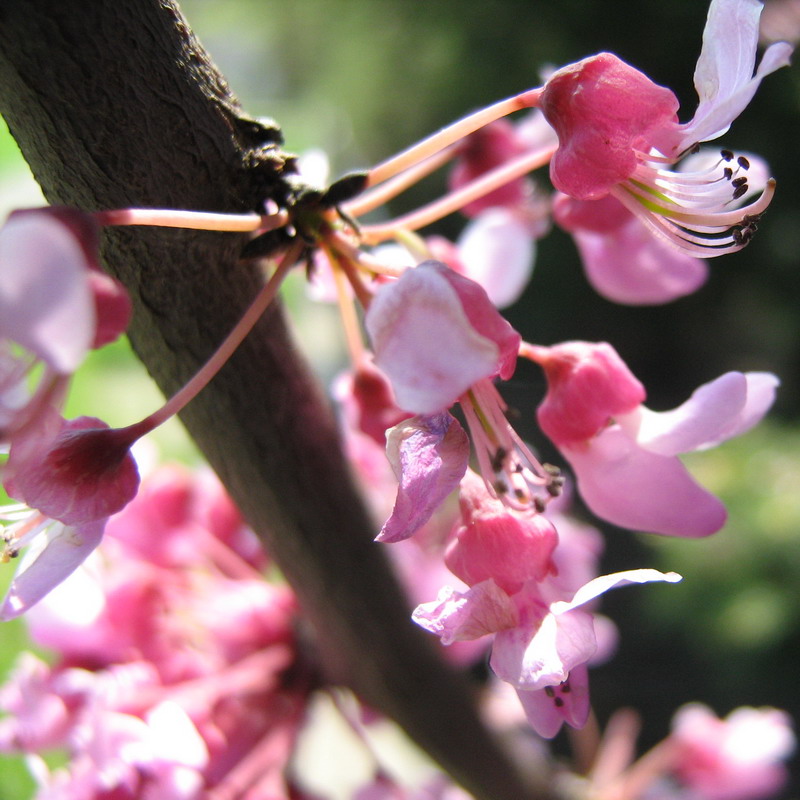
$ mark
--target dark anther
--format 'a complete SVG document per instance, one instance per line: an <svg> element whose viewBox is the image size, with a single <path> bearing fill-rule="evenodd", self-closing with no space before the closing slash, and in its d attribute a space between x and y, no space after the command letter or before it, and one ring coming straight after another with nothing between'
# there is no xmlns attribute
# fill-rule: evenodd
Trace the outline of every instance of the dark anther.
<svg viewBox="0 0 800 800"><path fill-rule="evenodd" d="M748 188L747 184L746 182L736 187L733 193L733 199L735 200L741 197L748 192Z"/></svg>
<svg viewBox="0 0 800 800"><path fill-rule="evenodd" d="M721 157L726 161L732 161L734 157L734 153L732 151L725 149L720 151Z"/></svg>
<svg viewBox="0 0 800 800"><path fill-rule="evenodd" d="M503 465L508 453L505 448L499 447L492 457L491 464L492 469L495 473L499 472L503 469Z"/></svg>
<svg viewBox="0 0 800 800"><path fill-rule="evenodd" d="M723 174L725 178L726 179L730 181L733 175L733 169L729 167L725 167L723 171Z"/></svg>
<svg viewBox="0 0 800 800"><path fill-rule="evenodd" d="M516 498L520 501L524 501L528 498L524 490L517 488L514 493L515 493Z"/></svg>
<svg viewBox="0 0 800 800"><path fill-rule="evenodd" d="M555 697L555 690L552 686L549 686L545 687L545 692L547 696L552 698Z"/></svg>
<svg viewBox="0 0 800 800"><path fill-rule="evenodd" d="M731 181L731 182L734 187L738 187L747 183L748 179L745 175L735 179Z"/></svg>
<svg viewBox="0 0 800 800"><path fill-rule="evenodd" d="M556 697L554 700L554 705L558 708L560 708L564 706L564 701L561 697Z"/></svg>
<svg viewBox="0 0 800 800"><path fill-rule="evenodd" d="M509 489L506 483L502 480L498 480L493 483L493 488L495 492L498 496L502 496L507 494Z"/></svg>
<svg viewBox="0 0 800 800"><path fill-rule="evenodd" d="M538 495L534 495L533 498L533 502L534 508L537 513L543 513L546 508L546 504L544 499Z"/></svg>
<svg viewBox="0 0 800 800"><path fill-rule="evenodd" d="M572 690L568 681L564 681L561 685L561 689L562 693L568 693Z"/></svg>
<svg viewBox="0 0 800 800"><path fill-rule="evenodd" d="M549 495L554 498L558 497L561 495L563 487L563 480L554 480L554 481L546 485L546 490Z"/></svg>
<svg viewBox="0 0 800 800"><path fill-rule="evenodd" d="M736 160L740 167L746 170L750 167L750 162L745 156L741 156Z"/></svg>

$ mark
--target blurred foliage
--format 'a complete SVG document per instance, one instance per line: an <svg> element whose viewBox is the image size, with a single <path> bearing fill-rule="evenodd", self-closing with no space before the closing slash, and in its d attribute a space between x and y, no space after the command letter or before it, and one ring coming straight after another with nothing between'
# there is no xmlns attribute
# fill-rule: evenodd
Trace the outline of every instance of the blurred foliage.
<svg viewBox="0 0 800 800"><path fill-rule="evenodd" d="M665 735L670 717L680 703L701 698L722 714L741 704L781 706L800 720L797 661L800 644L800 490L800 313L800 162L794 154L800 123L800 74L793 68L768 77L752 104L719 145L762 154L778 179L778 193L753 243L741 253L712 262L709 284L693 296L661 308L620 307L597 297L587 284L570 238L557 231L540 244L534 278L524 298L507 314L526 339L546 344L575 338L611 341L649 389L648 404L659 410L680 403L699 385L730 369L775 371L783 383L773 420L735 442L689 459L697 477L728 504L731 522L717 536L698 541L639 536L608 530L607 571L650 565L683 573L682 584L610 593L602 607L621 627L620 651L610 664L593 671L593 695L601 720L621 704L637 707L645 714L645 744ZM696 0L591 2L587 0L367 0L268 2L261 0L182 0L183 11L250 114L271 116L281 122L289 150L325 149L337 174L376 162L474 108L540 83L540 71L609 49L677 92L688 119L696 101L691 81L707 7ZM154 409L158 394L122 344L94 355L76 382L69 412L99 415L117 424ZM329 323L302 305L297 284L289 288L301 334L318 367L330 377ZM543 446L533 425L533 408L544 390L535 369L522 367L508 388L510 403L521 410L521 431ZM19 172L19 157L0 135L0 177L12 176L19 204L30 205L30 179ZM391 210L397 214L430 198L444 184L441 175L398 200ZM158 447L168 455L193 459L196 454L176 427ZM0 671L4 672L20 643L20 625L3 626ZM26 797L15 775L3 765L0 797ZM455 237L462 221L445 219L437 231Z"/></svg>

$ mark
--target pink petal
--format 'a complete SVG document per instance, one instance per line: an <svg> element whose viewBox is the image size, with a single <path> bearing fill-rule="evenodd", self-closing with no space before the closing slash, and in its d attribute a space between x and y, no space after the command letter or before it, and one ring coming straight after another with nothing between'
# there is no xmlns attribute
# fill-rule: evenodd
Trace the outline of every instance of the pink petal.
<svg viewBox="0 0 800 800"><path fill-rule="evenodd" d="M396 542L409 537L427 522L448 495L457 487L467 468L470 448L468 437L456 419L446 412L434 416L418 417L404 421L390 430L387 439L387 454L400 483L393 511L376 538L377 542Z"/></svg>
<svg viewBox="0 0 800 800"><path fill-rule="evenodd" d="M535 690L517 690L518 696L529 723L536 733L545 738L553 738L558 732L564 722L575 728L582 728L588 719L590 710L588 678L588 670L584 664L573 669L566 684Z"/></svg>
<svg viewBox="0 0 800 800"><path fill-rule="evenodd" d="M528 579L543 580L552 568L551 556L558 542L558 535L551 522L539 514L515 514L486 494L486 509L477 509L468 515L445 553L445 563L454 574L470 586L491 578L510 594L517 592Z"/></svg>
<svg viewBox="0 0 800 800"><path fill-rule="evenodd" d="M625 571L601 576L590 581L578 589L570 601L558 601L553 603L550 608L552 614L557 616L570 611L592 601L607 591L621 586L654 582L665 582L674 583L682 580L681 576L674 572L664 573L654 569L645 568Z"/></svg>
<svg viewBox="0 0 800 800"><path fill-rule="evenodd" d="M535 690L560 684L567 679L571 670L589 660L597 648L591 613L578 608L559 616L552 614L543 604L526 602L524 597L518 595L520 622L514 627L497 633L493 644L490 665L497 676L518 689Z"/></svg>
<svg viewBox="0 0 800 800"><path fill-rule="evenodd" d="M645 75L609 53L601 53L557 71L545 84L540 105L547 120L558 134L559 146L551 162L551 179L555 188L580 200L597 199L607 194L613 186L629 178L635 170L638 162L637 150L647 149L648 136L673 120L678 109L678 101L670 90L655 84Z"/></svg>
<svg viewBox="0 0 800 800"><path fill-rule="evenodd" d="M688 537L702 537L718 531L725 523L727 515L723 503L697 484L677 457L661 456L639 447L618 425L613 425L589 442L560 448L574 469L580 494L594 514L616 525L634 530Z"/></svg>
<svg viewBox="0 0 800 800"><path fill-rule="evenodd" d="M620 415L617 419L621 426L643 448L661 455L670 456L714 446L751 428L763 417L773 402L778 379L769 373L748 373L730 372L698 388L687 401L675 409L665 412L655 412L643 407L628 415Z"/></svg>
<svg viewBox="0 0 800 800"><path fill-rule="evenodd" d="M23 558L21 565L12 582L0 612L0 619L7 620L18 616L26 611L66 578L82 563L101 541L105 525L105 519L80 526L72 527L59 524L52 525L45 534L40 534L41 544L35 541Z"/></svg>
<svg viewBox="0 0 800 800"><path fill-rule="evenodd" d="M702 50L696 66L694 81L699 101L693 120L681 127L681 139L674 145L673 152L677 154L698 142L717 138L726 132L732 122L746 107L754 95L763 77L788 64L793 48L784 42L773 44L767 49L754 76L754 71L759 32L759 20L763 4L757 0L712 0L704 33Z"/></svg>
<svg viewBox="0 0 800 800"><path fill-rule="evenodd" d="M458 245L459 258L466 275L485 289L491 302L498 308L510 306L519 298L527 285L533 269L535 254L535 244L530 224L509 209L498 207L487 209L475 217L466 227L459 238Z"/></svg>
<svg viewBox="0 0 800 800"><path fill-rule="evenodd" d="M438 269L432 267L433 262L426 262L416 268L407 270L400 279L381 288L371 303L365 321L375 352L375 363L390 379L399 406L413 413L431 414L447 409L477 380L497 373L500 349L496 343L476 329L468 317L458 293Z"/></svg>
<svg viewBox="0 0 800 800"><path fill-rule="evenodd" d="M437 600L419 605L412 614L412 619L426 630L441 637L442 644L447 645L457 641L470 641L485 635L508 628L513 628L517 621L516 610L512 601L493 581L489 580L470 588L467 592L459 592L449 586L442 587Z"/></svg>
<svg viewBox="0 0 800 800"><path fill-rule="evenodd" d="M94 304L88 281L89 265L81 245L67 226L44 209L39 212L20 212L11 217L0 232L0 337L9 338L32 352L57 372L66 373L74 372L93 342L95 330Z"/></svg>
<svg viewBox="0 0 800 800"><path fill-rule="evenodd" d="M564 227L562 220L566 219L580 253L589 282L600 295L614 302L632 305L652 305L666 303L696 291L707 280L708 268L704 261L688 255L660 237L654 236L644 224L612 196L597 201L572 201L570 205L601 206L597 216L610 217L608 226L604 230L600 219L588 219L590 210L584 207L578 222L575 208L566 209L563 201L555 205L555 219ZM607 207L612 204L618 208L615 212Z"/></svg>

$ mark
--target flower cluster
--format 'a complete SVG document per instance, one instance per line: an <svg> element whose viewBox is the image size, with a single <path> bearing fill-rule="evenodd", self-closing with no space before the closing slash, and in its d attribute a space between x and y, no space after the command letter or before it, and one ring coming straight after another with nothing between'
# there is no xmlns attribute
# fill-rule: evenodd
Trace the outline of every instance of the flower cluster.
<svg viewBox="0 0 800 800"><path fill-rule="evenodd" d="M611 344L576 341L547 345L527 342L497 310L516 301L529 279L537 244L554 223L573 235L592 285L610 300L631 304L663 304L699 289L707 277L706 259L738 251L751 240L776 188L759 156L699 148L727 131L767 75L788 63L791 46L774 42L756 66L758 0L712 0L694 81L700 102L691 121L679 123L676 96L609 52L555 70L542 85L479 111L366 172L349 175L320 190L292 180L256 214L232 215L145 208L85 213L49 208L13 214L0 233L0 465L4 489L17 502L2 511L5 562L27 549L0 612L4 620L26 612L35 640L58 651L62 660L52 667L27 658L5 690L1 746L31 753L61 745L75 755L67 772L52 774L32 757L44 796L196 796L203 787L247 786L277 797L288 797L282 767L292 750L313 681L294 644L292 594L260 580L264 564L245 537L236 514L212 488L208 499L178 474L151 481L141 492L131 445L184 407L211 380L272 301L289 269L304 263L315 292L336 298L353 367L337 386L348 452L382 523L375 539L390 544L416 604L413 620L469 660L488 650L492 673L515 690L530 726L542 737L584 726L590 714L588 666L611 654L614 628L595 612L602 593L624 585L680 581L680 576L643 567L599 576L597 533L568 515L572 489L597 517L622 528L680 537L706 537L725 526L725 506L692 478L679 455L713 447L752 428L772 407L779 379L766 372L729 372L698 388L683 405L661 413L645 407L646 390ZM242 257L268 259L271 275L239 323L197 374L158 411L127 427L112 430L99 419L61 417L68 379L88 351L122 334L131 312L125 291L97 268L97 230L112 225L155 225L253 233ZM744 763L719 750L707 756L682 721L703 711L682 711L669 744L671 772L706 796L749 798L778 783L776 767L748 773L754 789L713 793L704 774L735 776ZM548 388L534 416L575 477L542 460L514 428L500 389L514 374L520 357L540 367ZM451 160L450 187L443 197L398 219L364 225L360 219ZM457 210L470 220L457 242L416 231ZM380 773L358 797L404 796ZM552 192L530 176L548 164ZM766 760L774 765L787 751L785 734ZM613 788L636 777L631 773L608 777ZM91 555L106 533L102 555ZM524 110L517 124L505 117Z"/></svg>

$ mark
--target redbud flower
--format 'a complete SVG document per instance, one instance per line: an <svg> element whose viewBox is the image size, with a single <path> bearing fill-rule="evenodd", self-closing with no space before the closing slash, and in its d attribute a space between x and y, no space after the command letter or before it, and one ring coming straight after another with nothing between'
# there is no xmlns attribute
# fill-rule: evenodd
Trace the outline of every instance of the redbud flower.
<svg viewBox="0 0 800 800"><path fill-rule="evenodd" d="M551 162L551 178L557 189L579 200L597 200L611 193L655 232L695 256L708 257L731 252L747 243L774 190L774 182L768 181L762 198L739 210L730 210L730 204L747 192L747 161L725 150L714 169L682 174L666 168L695 144L721 136L754 95L762 77L787 64L792 48L783 42L769 46L754 76L759 16L763 5L756 0L712 0L694 80L700 100L694 119L683 125L677 122L678 101L673 94L612 54L602 53L556 71L546 83L539 102L545 116L558 134L559 146Z"/></svg>
<svg viewBox="0 0 800 800"><path fill-rule="evenodd" d="M565 721L573 727L583 727L589 714L588 680L585 666L598 648L591 613L584 608L607 590L622 585L656 581L677 582L681 576L649 569L641 569L617 573L592 580L572 593L568 600L561 599L561 592L547 581L527 580L516 593L508 594L491 577L462 592L447 586L442 589L437 600L419 605L411 616L421 627L440 636L443 644L494 634L490 664L496 675L516 688L531 726L542 736L553 737Z"/></svg>
<svg viewBox="0 0 800 800"><path fill-rule="evenodd" d="M778 381L772 374L730 372L696 390L688 401L670 412L652 412L643 405L644 389L610 345L570 342L549 348L523 347L523 351L544 368L549 390L536 415L542 428L573 466L582 498L596 515L619 526L665 534L695 537L709 535L723 526L727 514L720 501L697 484L678 458L679 454L712 447L753 427L772 405Z"/></svg>
<svg viewBox="0 0 800 800"><path fill-rule="evenodd" d="M667 741L672 749L673 771L684 785L707 800L751 800L772 796L784 786L788 776L784 761L795 749L795 740L789 717L785 712L772 708L738 708L721 720L707 707L697 702L680 708L673 719L673 732Z"/></svg>

